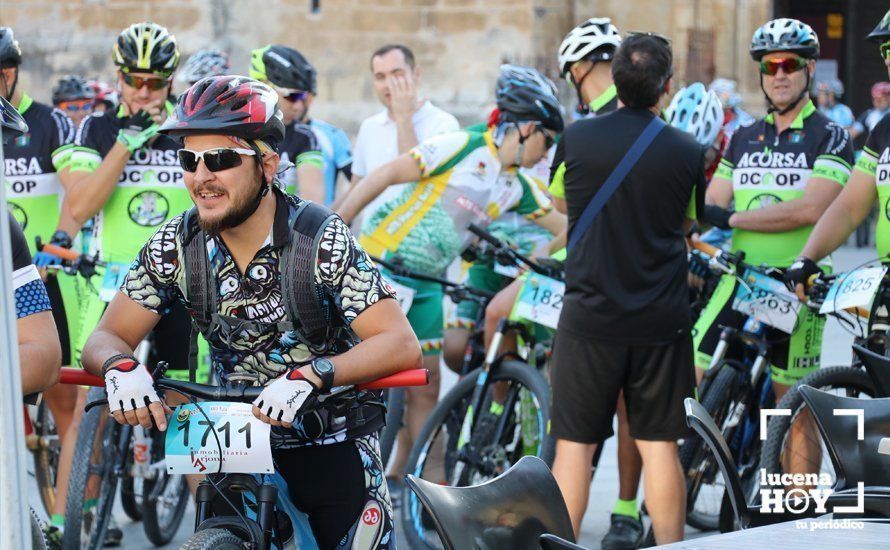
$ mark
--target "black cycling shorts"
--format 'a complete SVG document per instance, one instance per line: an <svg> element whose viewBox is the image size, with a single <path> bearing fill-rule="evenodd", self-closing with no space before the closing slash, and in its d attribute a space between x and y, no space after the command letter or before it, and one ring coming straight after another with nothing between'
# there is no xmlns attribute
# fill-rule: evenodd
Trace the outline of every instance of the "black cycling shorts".
<svg viewBox="0 0 890 550"><path fill-rule="evenodd" d="M327 445L315 445L283 450L273 450L273 458L278 472L287 484L292 502L301 511L306 514L318 546L323 550L332 548L383 549L394 548L393 515L380 457L377 435L372 434L360 438Z"/></svg>
<svg viewBox="0 0 890 550"><path fill-rule="evenodd" d="M668 441L683 438L687 431L683 400L694 395L695 381L692 340L688 334L668 344L652 345L609 344L582 339L561 332L555 340L552 373L553 398L551 434L556 438L583 443L600 443L614 434L612 427L619 394L623 389L631 437L647 441Z"/></svg>
<svg viewBox="0 0 890 550"><path fill-rule="evenodd" d="M52 309L52 313L60 341L62 353L62 360L61 365L66 366L71 365L71 345L68 321L60 287L57 278L55 274L49 274L45 281L45 285Z"/></svg>

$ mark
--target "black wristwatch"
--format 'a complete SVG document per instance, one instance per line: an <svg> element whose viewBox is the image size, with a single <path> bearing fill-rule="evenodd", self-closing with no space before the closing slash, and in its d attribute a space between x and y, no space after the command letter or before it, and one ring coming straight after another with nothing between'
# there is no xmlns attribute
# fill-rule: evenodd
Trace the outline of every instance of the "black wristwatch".
<svg viewBox="0 0 890 550"><path fill-rule="evenodd" d="M335 372L334 364L329 359L323 358L317 358L311 362L311 368L315 375L320 378L322 385L319 391L326 393L333 387Z"/></svg>
<svg viewBox="0 0 890 550"><path fill-rule="evenodd" d="M61 230L57 230L52 236L50 240L50 244L62 247L68 249L72 247L73 243L71 237L65 231Z"/></svg>

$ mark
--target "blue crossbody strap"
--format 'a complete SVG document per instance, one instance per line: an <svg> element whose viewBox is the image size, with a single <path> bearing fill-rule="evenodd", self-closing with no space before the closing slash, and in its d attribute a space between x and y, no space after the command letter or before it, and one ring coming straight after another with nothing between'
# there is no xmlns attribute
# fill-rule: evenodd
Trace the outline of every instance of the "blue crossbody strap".
<svg viewBox="0 0 890 550"><path fill-rule="evenodd" d="M666 125L659 117L654 117L632 145L587 206L578 220L569 233L567 249L571 250L588 230L593 221L613 194L624 180L629 172L636 164L655 138Z"/></svg>

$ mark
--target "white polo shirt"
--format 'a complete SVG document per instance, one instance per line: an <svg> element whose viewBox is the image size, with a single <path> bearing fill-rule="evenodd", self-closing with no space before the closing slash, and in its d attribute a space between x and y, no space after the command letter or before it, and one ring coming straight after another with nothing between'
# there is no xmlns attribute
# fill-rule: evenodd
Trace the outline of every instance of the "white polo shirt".
<svg viewBox="0 0 890 550"><path fill-rule="evenodd" d="M388 116L388 110L384 110L364 120L360 127L353 150L352 173L362 177L366 176L376 168L398 157L398 139L396 123ZM418 143L435 135L459 130L458 120L452 115L426 101L413 116L413 126ZM361 213L361 219L365 219L387 201L397 197L407 184L398 184L388 188L370 203Z"/></svg>

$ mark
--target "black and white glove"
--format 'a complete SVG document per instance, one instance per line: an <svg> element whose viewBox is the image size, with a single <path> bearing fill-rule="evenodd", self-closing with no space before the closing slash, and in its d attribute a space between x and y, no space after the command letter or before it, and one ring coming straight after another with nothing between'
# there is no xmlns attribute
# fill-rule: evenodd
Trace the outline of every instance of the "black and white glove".
<svg viewBox="0 0 890 550"><path fill-rule="evenodd" d="M812 259L801 256L785 271L784 278L787 286L792 292L796 291L798 285L802 285L805 291L813 275L822 275L823 271Z"/></svg>
<svg viewBox="0 0 890 550"><path fill-rule="evenodd" d="M141 110L126 119L123 126L120 130L117 137L117 141L125 145L129 152L131 153L144 146L146 142L156 135L159 128L159 126L146 111Z"/></svg>
<svg viewBox="0 0 890 550"><path fill-rule="evenodd" d="M298 369L294 368L265 387L253 403L255 408L254 413L259 419L277 426L279 422L288 428L297 416L316 403L318 388L302 376Z"/></svg>
<svg viewBox="0 0 890 550"><path fill-rule="evenodd" d="M705 205L700 219L713 226L722 229L731 229L729 222L730 217L736 212L731 209L725 209L715 205Z"/></svg>
<svg viewBox="0 0 890 550"><path fill-rule="evenodd" d="M161 401L153 385L154 380L145 366L140 364L135 361L129 360L107 368L104 374L106 393L108 398L109 408L112 414L119 411L124 413L147 407L152 403Z"/></svg>

